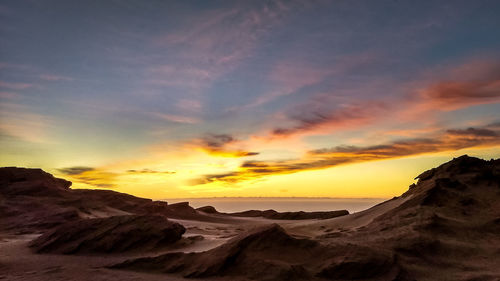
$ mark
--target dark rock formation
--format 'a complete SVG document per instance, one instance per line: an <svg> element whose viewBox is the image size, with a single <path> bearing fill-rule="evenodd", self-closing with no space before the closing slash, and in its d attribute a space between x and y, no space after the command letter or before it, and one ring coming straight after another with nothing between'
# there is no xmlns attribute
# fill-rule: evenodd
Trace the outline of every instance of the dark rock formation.
<svg viewBox="0 0 500 281"><path fill-rule="evenodd" d="M328 211L316 212L306 212L302 211L294 212L278 212L274 210L250 210L241 212L229 213L221 213L216 210L213 206L206 206L195 209L204 213L213 214L217 214L234 216L241 217L263 217L268 219L283 220L295 220L318 219L327 219L341 216L350 214L347 210Z"/></svg>
<svg viewBox="0 0 500 281"><path fill-rule="evenodd" d="M214 214L218 214L219 212L214 208L216 207L210 206L202 206L204 207L200 207L195 210L197 210L205 213Z"/></svg>
<svg viewBox="0 0 500 281"><path fill-rule="evenodd" d="M127 215L123 216L116 216L104 218L86 219L66 223L59 226L55 229L44 234L31 242L30 246L38 253L57 253L64 254L87 253L113 253L138 250L145 251L156 249L169 245L179 240L185 231L184 227L177 223L169 221L163 216L142 215Z"/></svg>
<svg viewBox="0 0 500 281"><path fill-rule="evenodd" d="M375 277L389 280L400 271L391 253L375 251L368 248L361 248L355 245L348 245L337 248L332 248L311 240L294 238L289 235L279 226L275 224L262 227L235 237L225 244L211 250L200 253L171 253L155 257L131 260L112 266L112 268L142 271L172 273L179 273L188 278L200 278L212 276L227 276L236 279L241 276L254 280L323 280L327 278L333 280L371 278Z"/></svg>
<svg viewBox="0 0 500 281"><path fill-rule="evenodd" d="M263 217L268 219L283 220L295 220L318 219L327 219L347 215L350 213L346 210L327 211L309 212L300 211L296 212L278 212L274 210L266 210L262 211L258 210L250 210L242 212L232 213L228 214L232 216L247 217Z"/></svg>
<svg viewBox="0 0 500 281"><path fill-rule="evenodd" d="M167 202L155 201L109 190L70 189L71 182L62 179L56 178L40 169L31 169L11 167L0 168L0 230L21 233L41 232L67 222L79 219L102 217L130 214L142 214L163 215L171 218L206 221L213 221L214 218L198 212L186 203L173 204L169 205Z"/></svg>
<svg viewBox="0 0 500 281"><path fill-rule="evenodd" d="M33 169L10 167L0 168L0 190L2 194L6 196L25 195L37 195L41 196L58 195L68 190L72 183L63 179L56 178L40 169Z"/></svg>

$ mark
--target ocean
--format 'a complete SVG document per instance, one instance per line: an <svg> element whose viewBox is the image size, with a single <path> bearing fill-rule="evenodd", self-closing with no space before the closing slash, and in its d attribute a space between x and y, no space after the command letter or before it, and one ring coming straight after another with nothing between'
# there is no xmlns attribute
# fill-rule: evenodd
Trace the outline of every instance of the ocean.
<svg viewBox="0 0 500 281"><path fill-rule="evenodd" d="M216 198L195 198L173 199L166 199L162 200L171 203L175 203L188 201L190 205L196 208L209 205L214 207L221 212L238 212L248 210L262 210L273 209L280 212L293 211L318 211L347 210L351 213L358 212L369 208L388 199L382 198L303 198L299 197L287 198L274 198L260 197L256 198L238 197L218 197Z"/></svg>

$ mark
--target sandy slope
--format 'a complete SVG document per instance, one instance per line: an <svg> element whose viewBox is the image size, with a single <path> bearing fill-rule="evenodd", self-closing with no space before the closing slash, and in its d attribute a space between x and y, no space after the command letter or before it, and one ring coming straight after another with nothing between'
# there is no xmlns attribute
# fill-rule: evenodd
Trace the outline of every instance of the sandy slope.
<svg viewBox="0 0 500 281"><path fill-rule="evenodd" d="M83 281L93 280L94 281L106 281L121 280L125 281L148 280L184 280L173 276L164 276L156 274L129 272L122 272L114 270L110 270L103 267L111 263L125 260L124 256L91 256L43 255L35 254L29 249L28 244L36 235L18 235L16 236L3 236L0 240L0 280L21 280L44 281L68 280Z"/></svg>

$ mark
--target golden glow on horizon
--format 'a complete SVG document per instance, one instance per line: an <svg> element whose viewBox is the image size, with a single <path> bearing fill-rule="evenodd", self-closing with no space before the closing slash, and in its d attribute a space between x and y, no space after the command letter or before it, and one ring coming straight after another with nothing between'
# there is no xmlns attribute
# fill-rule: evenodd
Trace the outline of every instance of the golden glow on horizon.
<svg viewBox="0 0 500 281"><path fill-rule="evenodd" d="M215 174L229 171L238 167L239 160L231 158L216 159L200 152L187 158L175 159L170 158L172 163L168 165L154 161L149 163L155 169L139 172L118 173L128 165L115 165L115 172L87 171L76 176L58 175L74 181L73 188L96 188L95 184L105 184L112 180L113 190L138 196L156 199L175 198L226 197L332 197L355 198L388 198L399 195L405 191L416 176L425 170L434 167L455 157L465 154L486 158L500 156L500 147L491 147L419 155L410 157L350 164L317 170L303 171L295 173L272 175L256 179L234 183L216 182L200 185L191 185L192 179L204 174ZM166 168L173 165L179 167L174 171ZM187 159L198 160L190 163Z"/></svg>

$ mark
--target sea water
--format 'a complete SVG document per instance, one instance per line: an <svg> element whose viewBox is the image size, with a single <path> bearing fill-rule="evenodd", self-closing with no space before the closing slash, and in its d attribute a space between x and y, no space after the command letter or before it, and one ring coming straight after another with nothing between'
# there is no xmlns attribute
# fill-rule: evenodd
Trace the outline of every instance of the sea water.
<svg viewBox="0 0 500 281"><path fill-rule="evenodd" d="M369 208L388 199L384 198L303 198L299 197L287 198L254 197L250 198L244 197L218 197L216 198L195 198L173 199L164 199L169 203L188 202L192 207L196 208L204 206L213 206L220 212L238 212L248 210L265 210L272 209L280 212L295 211L320 211L347 210L351 213L358 212Z"/></svg>

